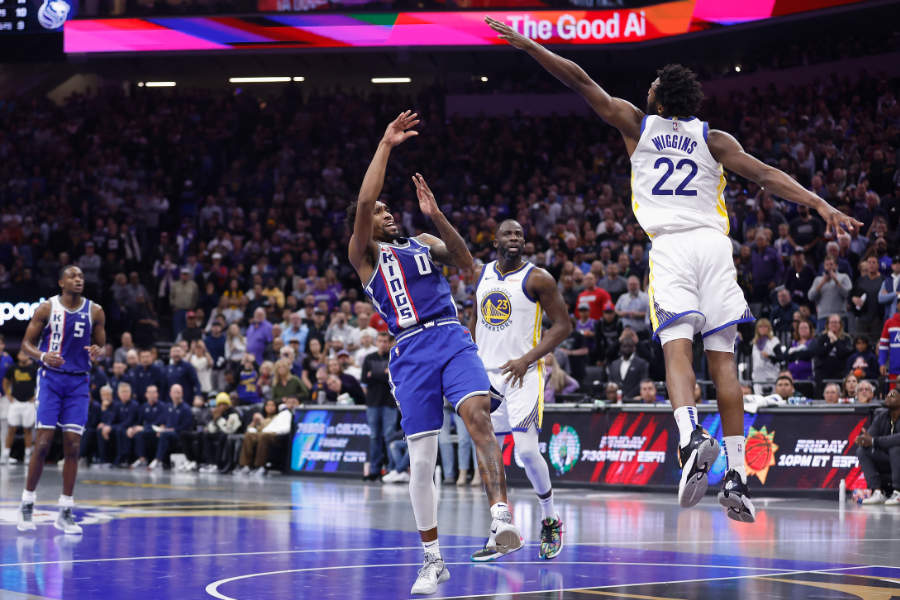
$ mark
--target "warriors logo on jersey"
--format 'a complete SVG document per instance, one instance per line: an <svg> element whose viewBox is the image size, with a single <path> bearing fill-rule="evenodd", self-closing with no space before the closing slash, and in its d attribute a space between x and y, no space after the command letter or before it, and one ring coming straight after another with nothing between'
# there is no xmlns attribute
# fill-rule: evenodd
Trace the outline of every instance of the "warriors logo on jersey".
<svg viewBox="0 0 900 600"><path fill-rule="evenodd" d="M504 291L495 289L487 292L481 301L480 306L481 316L486 327L495 331L499 331L509 326L511 314L511 308L509 296Z"/></svg>

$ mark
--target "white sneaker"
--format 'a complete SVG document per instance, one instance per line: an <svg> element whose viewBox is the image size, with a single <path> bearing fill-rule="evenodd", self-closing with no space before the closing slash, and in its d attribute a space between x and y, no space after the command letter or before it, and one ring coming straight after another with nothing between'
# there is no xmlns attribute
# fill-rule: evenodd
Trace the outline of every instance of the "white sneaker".
<svg viewBox="0 0 900 600"><path fill-rule="evenodd" d="M65 463L65 459L64 458L57 461L57 467L59 468L63 468Z"/></svg>
<svg viewBox="0 0 900 600"><path fill-rule="evenodd" d="M241 467L236 473L240 474L245 476L250 474L253 469L248 465L247 466Z"/></svg>
<svg viewBox="0 0 900 600"><path fill-rule="evenodd" d="M250 476L256 479L263 479L266 475L266 471L265 467L260 467L250 472Z"/></svg>
<svg viewBox="0 0 900 600"><path fill-rule="evenodd" d="M886 500L885 496L881 489L876 489L869 498L864 499L861 504L866 505L884 504Z"/></svg>
<svg viewBox="0 0 900 600"><path fill-rule="evenodd" d="M394 471L390 471L382 477L382 483L392 483L397 481L399 476L399 472Z"/></svg>
<svg viewBox="0 0 900 600"><path fill-rule="evenodd" d="M512 524L511 520L493 520L489 537L484 547L471 555L472 562L484 562L496 560L497 558L515 551L523 547L524 541L518 529Z"/></svg>
<svg viewBox="0 0 900 600"><path fill-rule="evenodd" d="M25 451L24 455L23 462L25 465L29 465L30 463L31 458L32 454L32 450L30 448Z"/></svg>
<svg viewBox="0 0 900 600"><path fill-rule="evenodd" d="M157 459L152 460L148 466L149 471L150 470L154 470L159 469L161 465L159 460Z"/></svg>
<svg viewBox="0 0 900 600"><path fill-rule="evenodd" d="M418 572L418 576L411 589L411 594L420 595L426 595L435 593L437 589L437 584L447 581L450 577L449 571L446 567L442 558L433 556L426 554L423 565Z"/></svg>
<svg viewBox="0 0 900 600"><path fill-rule="evenodd" d="M900 505L900 491L896 490L892 494L884 503L887 506L895 506Z"/></svg>
<svg viewBox="0 0 900 600"><path fill-rule="evenodd" d="M410 476L408 472L404 471L398 473L395 482L401 483L405 483L410 481Z"/></svg>
<svg viewBox="0 0 900 600"><path fill-rule="evenodd" d="M54 523L54 527L68 535L82 535L82 528L74 520L71 507L67 507L65 508L60 508L56 521Z"/></svg>
<svg viewBox="0 0 900 600"><path fill-rule="evenodd" d="M135 469L147 466L147 462L145 458L141 457L132 463L131 466L132 469Z"/></svg>
<svg viewBox="0 0 900 600"><path fill-rule="evenodd" d="M194 461L190 461L186 466L186 471L189 471L194 472L198 471L198 465L199 464Z"/></svg>
<svg viewBox="0 0 900 600"><path fill-rule="evenodd" d="M26 503L22 502L17 512L17 530L21 532L36 531L36 526L33 520L34 503Z"/></svg>

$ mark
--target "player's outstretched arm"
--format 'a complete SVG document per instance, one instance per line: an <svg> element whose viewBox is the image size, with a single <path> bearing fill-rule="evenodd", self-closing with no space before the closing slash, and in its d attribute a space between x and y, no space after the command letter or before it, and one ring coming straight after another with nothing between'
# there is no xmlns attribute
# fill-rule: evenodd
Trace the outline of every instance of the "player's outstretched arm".
<svg viewBox="0 0 900 600"><path fill-rule="evenodd" d="M354 224L354 231L349 242L349 260L358 272L365 263L365 259L372 243L372 225L374 208L383 186L386 167L391 149L419 133L410 129L419 123L418 115L409 110L399 113L397 118L388 125L364 177L359 194Z"/></svg>
<svg viewBox="0 0 900 600"><path fill-rule="evenodd" d="M534 268L528 277L526 287L528 294L539 302L550 319L552 324L538 344L523 356L509 361L501 366L501 370L511 384L519 385L529 366L552 351L562 343L572 331L572 325L565 302L553 277L546 270L539 268Z"/></svg>
<svg viewBox="0 0 900 600"><path fill-rule="evenodd" d="M611 96L593 80L589 77L585 71L575 63L552 52L536 42L520 34L506 24L491 17L486 17L485 22L505 41L515 48L525 51L550 73L568 87L583 97L596 113L605 121L618 129L626 140L636 144L640 137L644 113L628 101Z"/></svg>
<svg viewBox="0 0 900 600"><path fill-rule="evenodd" d="M768 165L744 151L743 146L731 135L721 130L710 130L708 136L708 145L713 157L727 169L735 172L744 177L754 181L769 192L787 200L804 205L816 210L824 220L828 229L833 231L836 237L842 228L852 232L862 226L861 222L845 214L833 207L820 197L806 189L784 172Z"/></svg>
<svg viewBox="0 0 900 600"><path fill-rule="evenodd" d="M461 269L472 269L474 263L473 258L465 242L458 232L449 222L438 206L432 192L421 174L417 173L412 178L415 185L421 211L433 221L440 235L440 239L428 234L421 234L417 239L430 246L431 254L434 259L441 263L456 266Z"/></svg>

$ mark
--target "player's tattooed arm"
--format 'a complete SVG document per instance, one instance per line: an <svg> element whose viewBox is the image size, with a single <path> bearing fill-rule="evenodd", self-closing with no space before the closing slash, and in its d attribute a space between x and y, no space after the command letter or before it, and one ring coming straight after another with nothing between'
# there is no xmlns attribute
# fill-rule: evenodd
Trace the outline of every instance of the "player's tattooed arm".
<svg viewBox="0 0 900 600"><path fill-rule="evenodd" d="M51 310L51 306L49 301L45 301L36 309L23 337L22 346L24 350L32 359L40 361L47 366L57 368L63 365L65 361L58 352L49 352L43 353L38 347L41 334L49 321Z"/></svg>
<svg viewBox="0 0 900 600"><path fill-rule="evenodd" d="M105 314L101 306L93 302L91 308L92 332L92 344L85 347L89 354L92 362L97 360L103 352L106 343L105 320Z"/></svg>
<svg viewBox="0 0 900 600"><path fill-rule="evenodd" d="M572 330L572 326L567 307L554 279L548 272L540 268L534 268L528 277L526 288L529 295L540 303L552 323L551 327L542 337L540 342L526 354L516 359L511 360L500 367L507 381L514 385L520 385L522 380L530 365L552 351L568 337Z"/></svg>
<svg viewBox="0 0 900 600"><path fill-rule="evenodd" d="M820 197L806 189L786 173L768 165L744 151L743 146L731 135L721 130L710 130L708 134L708 145L713 157L727 169L755 182L771 193L795 203L804 205L817 211L825 222L828 230L834 232L835 238L842 228L851 232L859 228L864 224L833 207Z"/></svg>
<svg viewBox="0 0 900 600"><path fill-rule="evenodd" d="M387 163L392 149L393 148L419 133L410 129L419 123L418 115L408 110L399 114L397 118L388 125L365 175L360 189L354 223L354 230L350 240L348 252L351 263L364 282L369 278L363 274L374 266L368 258L378 253L373 240L373 215L376 203L383 186Z"/></svg>
<svg viewBox="0 0 900 600"><path fill-rule="evenodd" d="M412 178L416 187L416 191L422 213L431 219L440 234L440 238L435 237L428 234L422 234L416 239L430 246L431 254L434 259L441 263L456 266L461 269L472 269L474 262L473 258L465 242L456 229L451 225L437 205L434 195L421 174L417 173Z"/></svg>
<svg viewBox="0 0 900 600"><path fill-rule="evenodd" d="M641 134L641 125L644 115L642 111L624 99L613 97L595 82L579 65L552 52L536 42L516 31L508 25L490 17L486 17L485 22L498 33L498 37L514 47L527 53L552 75L568 87L580 95L603 120L619 130L625 140L629 153L633 151Z"/></svg>

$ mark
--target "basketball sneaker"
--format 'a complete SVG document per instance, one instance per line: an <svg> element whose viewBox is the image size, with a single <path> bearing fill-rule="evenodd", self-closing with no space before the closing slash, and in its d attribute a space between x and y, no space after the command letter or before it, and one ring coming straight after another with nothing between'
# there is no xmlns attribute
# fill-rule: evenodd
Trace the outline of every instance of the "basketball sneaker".
<svg viewBox="0 0 900 600"><path fill-rule="evenodd" d="M885 506L895 506L900 505L900 491L895 490L889 498L884 501Z"/></svg>
<svg viewBox="0 0 900 600"><path fill-rule="evenodd" d="M559 555L563 547L563 522L558 518L552 518L544 519L541 524L541 541L539 557L542 559L552 559Z"/></svg>
<svg viewBox="0 0 900 600"><path fill-rule="evenodd" d="M19 507L17 518L17 530L21 532L36 531L36 526L33 520L34 504L29 502L29 503L22 502Z"/></svg>
<svg viewBox="0 0 900 600"><path fill-rule="evenodd" d="M720 447L717 441L708 434L701 426L697 426L691 434L689 443L683 447L679 448L679 457L682 469L682 474L678 491L678 497L681 507L688 508L697 504L705 494L708 486L708 470L718 457L720 452Z"/></svg>
<svg viewBox="0 0 900 600"><path fill-rule="evenodd" d="M863 500L862 500L861 504L866 505L870 505L881 504L885 503L886 499L885 495L881 489L877 489L872 492L871 496Z"/></svg>
<svg viewBox="0 0 900 600"><path fill-rule="evenodd" d="M518 529L512 523L510 513L506 512L502 518L493 520L489 537L483 548L471 555L472 562L485 562L494 560L519 549L524 545L524 541Z"/></svg>
<svg viewBox="0 0 900 600"><path fill-rule="evenodd" d="M82 535L82 527L75 522L73 515L73 511L71 507L61 507L58 514L57 518L54 523L54 527L68 535Z"/></svg>
<svg viewBox="0 0 900 600"><path fill-rule="evenodd" d="M418 595L426 595L435 593L438 584L449 580L450 574L442 558L437 556L426 554L423 565L419 570L417 578L411 589L411 594Z"/></svg>
<svg viewBox="0 0 900 600"><path fill-rule="evenodd" d="M749 489L736 470L731 469L726 474L722 483L722 488L718 495L719 502L726 510L727 516L736 521L750 523L755 522L755 509L749 495Z"/></svg>

